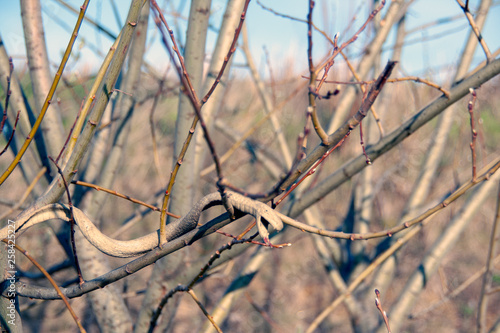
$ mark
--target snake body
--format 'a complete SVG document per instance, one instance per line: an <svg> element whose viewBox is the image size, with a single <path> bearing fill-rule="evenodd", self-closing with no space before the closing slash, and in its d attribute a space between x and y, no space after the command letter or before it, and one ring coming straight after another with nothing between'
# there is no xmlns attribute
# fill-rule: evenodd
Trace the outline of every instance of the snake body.
<svg viewBox="0 0 500 333"><path fill-rule="evenodd" d="M117 240L104 235L80 209L73 207L73 211L76 223L87 240L102 252L115 257L130 257L143 254L158 246L159 230L135 239L126 241ZM268 241L269 233L262 219L264 219L268 226L277 231L283 228L282 220L277 213L264 203L256 201L234 192L227 192L227 203L240 212L254 216L257 222L257 228L264 241ZM211 207L222 204L221 194L217 192L206 195L200 199L184 217L170 223L166 227L167 242L179 237L196 228L202 212ZM58 203L45 206L34 211L16 222L17 232L25 230L34 225L55 218L66 221L70 221L70 211L67 205ZM8 227L0 228L0 239L6 238L8 234Z"/></svg>

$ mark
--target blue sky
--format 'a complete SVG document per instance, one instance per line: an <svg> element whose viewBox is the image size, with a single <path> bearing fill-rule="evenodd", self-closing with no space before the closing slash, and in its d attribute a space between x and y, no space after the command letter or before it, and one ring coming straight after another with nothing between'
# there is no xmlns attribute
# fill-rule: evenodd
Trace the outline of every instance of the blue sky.
<svg viewBox="0 0 500 333"><path fill-rule="evenodd" d="M290 71L303 74L307 67L306 57L307 41L305 24L276 16L263 9L253 0L250 5L247 21L251 46L255 59L265 75L265 49L269 52L271 62L277 71ZM446 68L452 69L459 57L469 28L466 18L462 17L451 22L415 32L406 38L417 42L406 48L403 54L404 69L411 75L428 75L426 68L430 67L435 70ZM343 32L352 20L353 14L357 12L357 18L352 24L352 28L344 36L340 34L340 42L350 37L354 30L362 24L368 15L370 1L317 0L314 15L314 22L332 36L337 32ZM59 61L68 41L76 16L53 0L41 0L44 11L43 17L50 59L55 63ZM0 0L1 7L0 16L0 32L9 54L16 58L16 69L23 67L25 50L19 5L18 1ZM427 23L461 14L462 12L455 0L416 0L410 8L407 20L407 31ZM80 32L80 37L85 39L85 43L77 42L75 47L81 58L70 60L69 67L85 71L95 71L98 67L100 57L87 46L91 43L106 52L112 41L106 36L97 32L92 25L85 23ZM118 34L119 25L111 9L110 1L91 1L86 15L96 20L112 32ZM303 19L307 16L308 0L261 0L261 3L281 13ZM491 10L482 34L493 52L500 47L500 6L494 6ZM156 39L148 52L147 59L159 68L165 68L168 60L162 45ZM320 34L314 34L314 59L319 60L331 50ZM211 23L216 26L225 8L225 1L213 0L212 5L214 16ZM363 34L357 43L350 46L348 52L353 56L360 53L369 35ZM181 41L187 25L182 19L175 20L167 14L167 19L173 27L177 23ZM120 7L119 12L120 20L124 21L130 2L131 1L115 1ZM215 40L215 32L210 32L207 47L208 54ZM189 10L189 2L185 1L180 7L185 16ZM478 50L475 58L477 63L485 58L482 51ZM67 1L74 7L78 8L84 1ZM171 1L173 8L179 8L180 1ZM480 1L470 1L470 7L474 9ZM67 29L58 24L56 19L67 25ZM237 55L236 62L242 62L242 55ZM390 51L392 37L386 47ZM154 32L154 27L150 26L150 33ZM388 50L384 58L391 56ZM161 6L165 1L158 1Z"/></svg>

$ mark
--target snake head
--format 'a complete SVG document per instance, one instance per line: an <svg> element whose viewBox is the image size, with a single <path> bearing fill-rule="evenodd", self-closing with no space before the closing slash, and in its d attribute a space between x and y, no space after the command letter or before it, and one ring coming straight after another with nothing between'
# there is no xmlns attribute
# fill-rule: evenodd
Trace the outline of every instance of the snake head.
<svg viewBox="0 0 500 333"><path fill-rule="evenodd" d="M242 212L252 215L256 220L257 228L260 235L266 244L269 244L269 228L273 231L280 231L283 227L283 222L276 212L269 206L259 201L253 200L240 194L233 192L228 192L227 197L231 205Z"/></svg>
<svg viewBox="0 0 500 333"><path fill-rule="evenodd" d="M268 227L273 231L280 231L283 227L282 220L278 216L269 206L263 204L259 208L258 212L255 215L258 232L264 241L264 243L269 244L269 232Z"/></svg>

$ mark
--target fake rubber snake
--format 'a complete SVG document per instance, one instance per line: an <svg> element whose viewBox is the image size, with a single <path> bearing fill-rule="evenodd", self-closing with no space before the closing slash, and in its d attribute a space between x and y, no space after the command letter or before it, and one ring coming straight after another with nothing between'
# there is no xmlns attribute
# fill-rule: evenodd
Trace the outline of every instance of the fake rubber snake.
<svg viewBox="0 0 500 333"><path fill-rule="evenodd" d="M158 246L159 230L133 240L123 241L111 238L103 234L79 208L73 207L75 221L85 238L94 246L102 252L111 256L124 258L143 254ZM228 202L234 209L255 217L258 231L260 235L266 242L269 238L269 233L262 219L266 221L270 229L278 231L282 229L283 225L280 214L267 205L263 203L233 192L226 193ZM208 195L199 200L187 214L182 218L166 225L166 238L168 242L196 228L202 211L214 206L223 204L219 191ZM27 216L16 222L17 228L16 232L25 230L32 226L50 219L60 219L66 221L70 221L70 210L68 206L57 203L39 208ZM0 239L6 238L8 234L8 225L0 230Z"/></svg>

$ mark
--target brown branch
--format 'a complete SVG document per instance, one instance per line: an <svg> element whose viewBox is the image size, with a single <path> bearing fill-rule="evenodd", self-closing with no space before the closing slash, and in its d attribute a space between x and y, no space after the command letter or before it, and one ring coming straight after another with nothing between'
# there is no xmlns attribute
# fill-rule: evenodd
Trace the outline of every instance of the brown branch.
<svg viewBox="0 0 500 333"><path fill-rule="evenodd" d="M339 144L364 118L381 91L397 62L389 61L382 72L379 76L374 84L370 88L356 114L351 117L344 125L335 132L329 136L327 142L321 144L330 148ZM299 170L300 162L297 166L289 170L288 174L283 178L266 194L262 193L256 194L249 194L229 184L224 184L237 192L253 198L260 198L264 201L271 200L292 185L306 170ZM313 164L317 162L317 160L310 163ZM319 160L322 156L317 156Z"/></svg>
<svg viewBox="0 0 500 333"><path fill-rule="evenodd" d="M412 81L425 84L438 90L441 92L449 99L450 95L449 91L437 84L428 80L419 77L413 76L408 76L410 77L398 78L394 78L387 81L391 83L403 81Z"/></svg>
<svg viewBox="0 0 500 333"><path fill-rule="evenodd" d="M330 70L332 67L334 63L334 59L333 58L328 62L326 64L322 78L321 78L319 83L316 88L316 94L320 92L319 91L326 79ZM334 37L333 42L333 52L336 52L338 49L338 35L337 33Z"/></svg>
<svg viewBox="0 0 500 333"><path fill-rule="evenodd" d="M363 25L350 40L338 47L338 34L336 34L333 40L322 30L315 26L312 20L312 10L314 6L314 1L310 2L307 20L297 18L287 15L279 13L257 1L257 2L263 9L281 17L308 24L308 59L310 75L309 92L309 109L307 110L306 117L311 117L316 131L323 142L327 142L327 138L322 134L326 132L322 128L316 113L316 106L313 98L323 96L319 95L319 90L324 82L328 82L326 78L330 69L333 65L334 59L347 46L355 41L360 33L366 28L366 26L383 7L386 1L382 1L380 5L372 12ZM314 69L312 58L312 28L313 28L324 36L334 48L331 56L318 68ZM372 107L372 112L376 120L382 137L383 135L383 130L378 116ZM321 79L317 79L318 72L325 67L324 73ZM313 90L314 85L313 82L317 80L320 81L319 85ZM331 94L329 92L324 98L330 98ZM311 69L313 69L314 73L311 73Z"/></svg>
<svg viewBox="0 0 500 333"><path fill-rule="evenodd" d="M185 66L184 59L181 54L174 35L172 30L169 26L160 8L155 0L151 0L151 6L155 15L155 21L160 31L162 36L162 40L168 52L173 63L174 63L181 81L186 89L184 92L190 99L194 99L194 104L198 105L200 104L197 95ZM167 30L173 45L171 50L165 35L165 34L160 23L160 20ZM174 51L180 64L180 67L175 63L173 53L172 55L172 50Z"/></svg>
<svg viewBox="0 0 500 333"><path fill-rule="evenodd" d="M325 144L321 144L305 159L301 161L292 169L287 176L275 185L272 191L270 191L270 196L266 197L266 200L270 200L277 196L280 193L285 191L290 186L318 160L327 150L336 145L343 140L347 133L352 131L366 115L368 111L380 93L397 62L389 61L375 83L371 86L366 98L362 102L356 114L355 114L349 119L336 131L328 137L328 142ZM320 154L317 152L323 152Z"/></svg>

